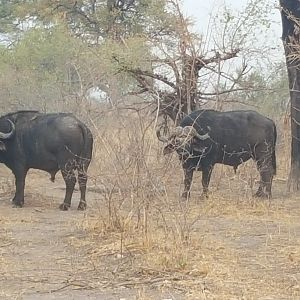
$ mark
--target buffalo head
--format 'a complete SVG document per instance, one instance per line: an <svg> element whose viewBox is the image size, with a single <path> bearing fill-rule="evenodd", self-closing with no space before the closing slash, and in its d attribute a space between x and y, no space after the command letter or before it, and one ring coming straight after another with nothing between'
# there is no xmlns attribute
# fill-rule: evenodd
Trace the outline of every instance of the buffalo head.
<svg viewBox="0 0 300 300"><path fill-rule="evenodd" d="M194 149L200 152L206 148L205 146L201 147L201 141L207 140L210 137L208 133L202 135L198 133L196 129L192 126L184 126L186 127L177 126L172 132L168 138L161 136L161 127L157 128L156 132L158 139L166 144L163 151L164 155L168 154L176 150L179 154L187 154L192 153Z"/></svg>
<svg viewBox="0 0 300 300"><path fill-rule="evenodd" d="M6 149L5 143L1 140L6 140L11 138L14 135L15 131L15 126L13 122L9 119L6 120L10 123L10 126L11 128L9 132L5 133L0 131L0 151L5 151Z"/></svg>

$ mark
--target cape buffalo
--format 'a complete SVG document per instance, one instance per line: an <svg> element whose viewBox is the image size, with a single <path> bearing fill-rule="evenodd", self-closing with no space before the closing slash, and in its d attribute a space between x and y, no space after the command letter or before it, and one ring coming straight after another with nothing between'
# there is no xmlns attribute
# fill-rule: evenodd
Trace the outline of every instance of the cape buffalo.
<svg viewBox="0 0 300 300"><path fill-rule="evenodd" d="M50 173L53 182L56 174L60 169L66 185L66 191L64 201L60 206L60 210L68 210L71 204L71 200L76 180L74 171L78 171L78 179L81 195L78 209L83 211L86 207L86 201L85 196L86 192L87 172L92 155L93 139L92 134L85 124L81 122L71 114L67 113L60 113L44 114L37 111L20 111L8 114L0 118L0 162L4 163L13 173L15 177L16 192L12 202L15 207L22 207L24 204L24 196L25 178L27 173L30 168L43 170Z"/></svg>
<svg viewBox="0 0 300 300"><path fill-rule="evenodd" d="M166 143L163 153L166 154L177 151L183 167L185 177L184 180L184 190L182 197L187 198L189 194L194 171L202 171L202 177L203 195L207 196L208 188L213 167L217 163L233 166L235 171L239 165L251 158L256 162L261 179L258 190L255 195L259 197L271 197L271 188L273 176L276 174L276 158L275 154L276 136L276 126L272 120L254 111L236 111L220 112L213 110L198 110L183 118L179 126L175 128L170 137L166 138L161 136L161 126L157 130L157 135L160 140Z"/></svg>

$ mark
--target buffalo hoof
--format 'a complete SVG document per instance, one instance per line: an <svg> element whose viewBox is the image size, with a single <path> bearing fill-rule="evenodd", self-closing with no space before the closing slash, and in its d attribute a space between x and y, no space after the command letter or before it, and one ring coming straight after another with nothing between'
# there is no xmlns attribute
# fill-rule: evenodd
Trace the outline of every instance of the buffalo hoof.
<svg viewBox="0 0 300 300"><path fill-rule="evenodd" d="M209 198L209 196L207 192L206 193L202 193L200 196L200 200L205 200Z"/></svg>
<svg viewBox="0 0 300 300"><path fill-rule="evenodd" d="M254 195L255 198L269 199L271 196L268 194L262 191L257 191Z"/></svg>
<svg viewBox="0 0 300 300"><path fill-rule="evenodd" d="M59 209L62 211L67 211L70 207L70 205L63 203L61 205L60 203Z"/></svg>
<svg viewBox="0 0 300 300"><path fill-rule="evenodd" d="M13 209L14 208L22 208L24 205L24 203L16 202L18 203L14 202L12 204Z"/></svg>
<svg viewBox="0 0 300 300"><path fill-rule="evenodd" d="M190 192L183 192L181 196L181 199L184 201L188 200L190 197Z"/></svg>
<svg viewBox="0 0 300 300"><path fill-rule="evenodd" d="M81 211L86 210L87 206L86 202L80 201L77 209Z"/></svg>

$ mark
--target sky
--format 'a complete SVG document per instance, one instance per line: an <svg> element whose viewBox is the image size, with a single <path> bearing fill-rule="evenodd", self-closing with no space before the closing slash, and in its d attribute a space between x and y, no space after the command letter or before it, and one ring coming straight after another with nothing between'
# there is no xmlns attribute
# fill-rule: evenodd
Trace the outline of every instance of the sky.
<svg viewBox="0 0 300 300"><path fill-rule="evenodd" d="M212 12L217 10L220 7L225 5L237 11L242 11L246 6L248 2L254 2L250 0L182 0L183 6L187 15L192 16L196 23L199 28L202 28L207 26L209 20L209 16ZM281 20L279 11L276 7L279 1L271 0L270 2L274 8L270 12L270 16L273 21L278 23L276 27L281 30L280 24ZM278 35L280 38L280 31Z"/></svg>
<svg viewBox="0 0 300 300"><path fill-rule="evenodd" d="M195 24L195 30L198 32L203 33L207 32L210 18L210 15L215 14L224 4L228 7L232 9L234 13L237 13L244 10L248 3L256 0L182 0L184 11L187 16L191 16ZM278 7L278 0L267 0L267 2L270 6L268 16L272 22L271 26L265 33L265 35L258 36L258 43L266 43L271 45L275 47L273 55L280 60L284 58L283 53L284 53L281 40L281 18L280 13Z"/></svg>

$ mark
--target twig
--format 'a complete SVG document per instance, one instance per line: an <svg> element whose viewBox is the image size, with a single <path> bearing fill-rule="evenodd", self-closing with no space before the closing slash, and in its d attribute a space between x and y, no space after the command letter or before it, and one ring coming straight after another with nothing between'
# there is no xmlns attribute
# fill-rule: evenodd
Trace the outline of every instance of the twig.
<svg viewBox="0 0 300 300"><path fill-rule="evenodd" d="M60 291L68 287L73 286L82 288L87 289L87 288L91 289L94 288L89 285L77 283L71 282L73 283L68 283L64 285L59 288L55 289L52 289L50 292L52 293Z"/></svg>

